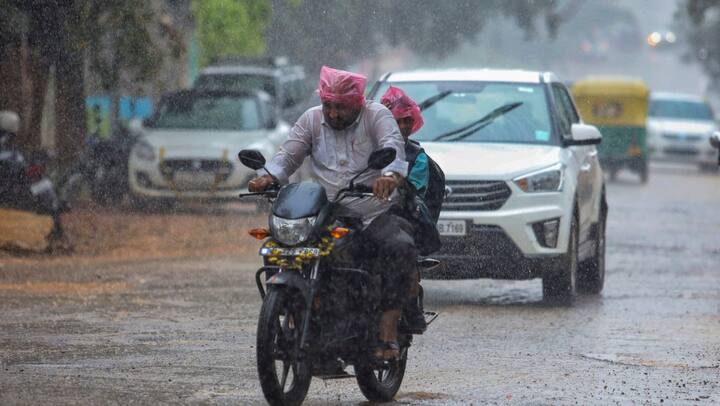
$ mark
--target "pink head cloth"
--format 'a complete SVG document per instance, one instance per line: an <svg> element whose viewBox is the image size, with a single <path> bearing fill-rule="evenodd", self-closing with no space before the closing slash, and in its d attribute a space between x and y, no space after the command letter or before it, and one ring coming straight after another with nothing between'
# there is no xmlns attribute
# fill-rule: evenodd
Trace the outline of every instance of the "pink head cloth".
<svg viewBox="0 0 720 406"><path fill-rule="evenodd" d="M403 118L410 117L413 119L413 124L412 133L417 132L424 124L420 109L414 100L408 96L405 92L398 88L390 86L381 99L381 103L390 109L396 120Z"/></svg>
<svg viewBox="0 0 720 406"><path fill-rule="evenodd" d="M367 78L359 74L335 69L323 66L320 73L320 79L318 88L319 95L322 102L330 102L348 105L355 107L362 107L365 102L364 94Z"/></svg>

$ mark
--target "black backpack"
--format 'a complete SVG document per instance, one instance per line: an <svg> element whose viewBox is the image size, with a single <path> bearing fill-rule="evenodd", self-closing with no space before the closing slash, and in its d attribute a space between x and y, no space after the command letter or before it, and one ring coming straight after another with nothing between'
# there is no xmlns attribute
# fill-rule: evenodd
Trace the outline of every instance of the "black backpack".
<svg viewBox="0 0 720 406"><path fill-rule="evenodd" d="M427 189L425 193L424 201L432 218L433 222L437 223L445 196L445 177L444 173L438 164L426 153L428 160L429 176ZM424 150L417 141L412 140L408 140L405 147L406 160L409 164L408 169L412 168L418 155Z"/></svg>

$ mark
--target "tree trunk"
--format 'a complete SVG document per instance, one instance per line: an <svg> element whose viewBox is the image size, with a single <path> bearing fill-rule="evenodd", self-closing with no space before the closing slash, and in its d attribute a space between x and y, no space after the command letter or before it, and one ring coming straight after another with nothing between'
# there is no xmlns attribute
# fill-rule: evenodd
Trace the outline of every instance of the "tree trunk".
<svg viewBox="0 0 720 406"><path fill-rule="evenodd" d="M42 140L41 136L42 122L50 71L50 64L43 55L31 51L29 54L28 66L28 75L31 85L31 90L29 108L28 121L25 127L27 136L26 139L26 147L31 151L39 151L41 148Z"/></svg>
<svg viewBox="0 0 720 406"><path fill-rule="evenodd" d="M0 90L0 110L12 110L16 112L20 111L22 106L21 67L19 62L20 58L20 40L18 37L17 40L0 45Z"/></svg>
<svg viewBox="0 0 720 406"><path fill-rule="evenodd" d="M82 147L85 133L85 106L84 83L84 66L82 53L73 50L72 44L65 44L57 59L56 72L56 141L58 156L58 162L61 168L67 168L77 157Z"/></svg>

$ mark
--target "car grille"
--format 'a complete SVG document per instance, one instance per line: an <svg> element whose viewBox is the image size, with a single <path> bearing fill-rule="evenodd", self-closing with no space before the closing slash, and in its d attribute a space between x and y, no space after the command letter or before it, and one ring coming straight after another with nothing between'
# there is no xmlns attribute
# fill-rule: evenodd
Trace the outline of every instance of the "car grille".
<svg viewBox="0 0 720 406"><path fill-rule="evenodd" d="M446 181L446 192L450 192L444 201L442 209L449 211L488 211L500 209L511 195L511 191L505 181Z"/></svg>
<svg viewBox="0 0 720 406"><path fill-rule="evenodd" d="M672 133L664 133L663 136L666 139L675 141L679 141L696 142L701 141L703 137L700 135L694 134Z"/></svg>

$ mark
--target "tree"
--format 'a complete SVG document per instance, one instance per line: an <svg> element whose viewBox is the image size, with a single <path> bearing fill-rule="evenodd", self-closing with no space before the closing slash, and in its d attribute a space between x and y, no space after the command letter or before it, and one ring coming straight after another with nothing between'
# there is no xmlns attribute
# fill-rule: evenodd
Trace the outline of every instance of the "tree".
<svg viewBox="0 0 720 406"><path fill-rule="evenodd" d="M6 0L0 10L0 39L3 46L3 67L0 71L0 84L6 97L0 97L0 108L7 107L20 112L25 126L20 138L28 151L37 150L39 146L39 130L48 77L51 71L55 72L56 143L60 166L64 166L72 162L81 147L85 133L85 61L99 78L103 89L115 95L112 115L117 115L117 92L123 75L130 81L147 80L157 72L162 55L151 30L157 23L156 1L128 0L120 2L112 0ZM174 55L182 48L165 23L164 33L171 38L169 49ZM7 62L6 55L16 56Z"/></svg>
<svg viewBox="0 0 720 406"><path fill-rule="evenodd" d="M259 56L265 52L265 43L264 34L270 15L270 4L265 0L249 0L241 2L234 0L192 0L192 9L195 19L196 33L201 49L201 65L205 65L219 58L237 56Z"/></svg>
<svg viewBox="0 0 720 406"><path fill-rule="evenodd" d="M720 41L717 40L720 36L720 0L686 0L680 3L675 19L688 46L687 59L699 62L712 81L711 87L720 88Z"/></svg>
<svg viewBox="0 0 720 406"><path fill-rule="evenodd" d="M523 31L530 33L535 31L537 18L544 16L549 28L555 29L561 19L556 13L556 1L550 0L518 1L492 0L463 0L445 1L423 0L390 1L376 0L317 0L302 2L289 2L285 0L272 0L272 17L267 32L268 49L275 55L287 55L315 72L323 63L342 67L373 53L383 44L404 45L419 54L443 57L455 50L465 41L473 41L488 21L499 16L511 16Z"/></svg>

